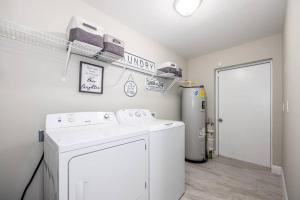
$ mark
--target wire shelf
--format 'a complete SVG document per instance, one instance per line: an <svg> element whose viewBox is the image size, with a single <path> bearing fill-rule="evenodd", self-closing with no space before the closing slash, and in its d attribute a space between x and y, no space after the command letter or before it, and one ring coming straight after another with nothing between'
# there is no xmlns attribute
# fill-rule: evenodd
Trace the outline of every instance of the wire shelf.
<svg viewBox="0 0 300 200"><path fill-rule="evenodd" d="M68 46L69 42L66 40L47 33L36 31L27 27L10 22L2 20L0 20L0 35L3 37L9 38L15 40L25 43L48 48L51 49L66 49Z"/></svg>
<svg viewBox="0 0 300 200"><path fill-rule="evenodd" d="M68 63L70 58L70 54L74 54L98 60L102 62L108 63L115 66L121 67L143 73L152 76L170 79L178 80L178 77L171 75L167 73L158 73L137 68L127 65L124 59L109 55L102 52L99 52L94 49L89 46L91 45L85 45L81 43L73 43L69 41L61 35L59 36L54 34L38 31L22 25L16 24L12 22L0 19L0 36L21 42L27 44L29 44L57 51L67 52L66 66L64 76L64 80L68 71Z"/></svg>

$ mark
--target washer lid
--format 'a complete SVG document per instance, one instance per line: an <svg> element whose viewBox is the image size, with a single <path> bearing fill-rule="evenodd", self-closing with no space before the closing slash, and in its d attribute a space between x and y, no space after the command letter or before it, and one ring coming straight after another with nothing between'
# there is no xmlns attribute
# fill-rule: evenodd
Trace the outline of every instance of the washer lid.
<svg viewBox="0 0 300 200"><path fill-rule="evenodd" d="M144 128L140 127L135 127L123 125L85 125L87 126L70 127L66 128L54 129L46 131L45 140L50 139L57 147L59 152L63 152L75 150L80 148L84 148L105 143L127 138L143 135L149 133Z"/></svg>
<svg viewBox="0 0 300 200"><path fill-rule="evenodd" d="M184 126L184 123L180 121L164 120L154 118L149 110L145 109L125 109L117 111L116 115L120 124L133 125L131 126L142 127L150 131L154 131L167 129L182 126Z"/></svg>
<svg viewBox="0 0 300 200"><path fill-rule="evenodd" d="M180 121L162 120L155 119L155 120L142 123L138 124L137 126L141 127L145 127L148 130L154 132L152 131L156 131L163 130L173 128L184 126L184 123Z"/></svg>

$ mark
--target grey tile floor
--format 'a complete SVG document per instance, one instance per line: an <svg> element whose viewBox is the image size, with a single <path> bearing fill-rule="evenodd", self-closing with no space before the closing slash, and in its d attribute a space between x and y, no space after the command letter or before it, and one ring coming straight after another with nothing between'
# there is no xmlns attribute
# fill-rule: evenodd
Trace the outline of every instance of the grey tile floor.
<svg viewBox="0 0 300 200"><path fill-rule="evenodd" d="M282 200L282 192L281 177L271 173L269 168L264 167L224 157L219 157L204 164L198 164L186 163L186 191L181 200Z"/></svg>

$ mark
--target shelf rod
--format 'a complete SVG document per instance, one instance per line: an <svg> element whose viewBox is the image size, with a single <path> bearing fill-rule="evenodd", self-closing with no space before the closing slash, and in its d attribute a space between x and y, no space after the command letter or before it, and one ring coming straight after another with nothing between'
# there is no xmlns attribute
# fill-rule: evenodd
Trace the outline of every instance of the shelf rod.
<svg viewBox="0 0 300 200"><path fill-rule="evenodd" d="M100 60L95 57L91 57L86 55L79 54L77 53L71 52L71 54L87 58L92 59L96 61L98 61L107 65L110 65L122 68L126 67L126 69L129 69L133 71L148 75L152 76L156 76L160 77L161 76L157 75L153 72L147 71L141 69L137 69L128 65L125 63L121 63L120 61L116 61L111 63Z"/></svg>

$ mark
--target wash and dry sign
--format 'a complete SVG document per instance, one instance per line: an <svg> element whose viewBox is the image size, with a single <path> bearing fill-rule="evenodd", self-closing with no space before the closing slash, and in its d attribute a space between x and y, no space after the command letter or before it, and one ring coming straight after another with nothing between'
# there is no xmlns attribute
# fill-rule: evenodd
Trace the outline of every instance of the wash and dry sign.
<svg viewBox="0 0 300 200"><path fill-rule="evenodd" d="M127 52L125 52L124 55L124 62L128 65L132 67L134 67L143 70L151 72L155 72L155 63L153 62L135 55Z"/></svg>

